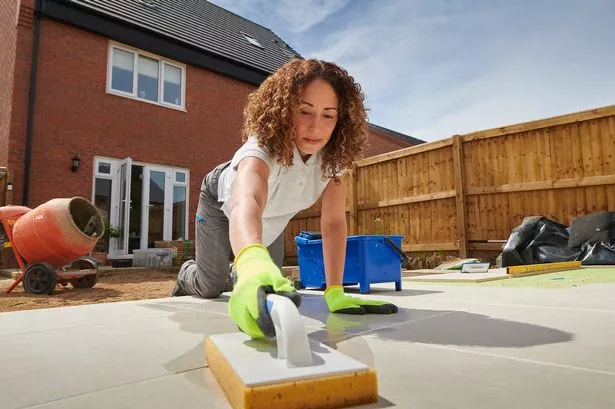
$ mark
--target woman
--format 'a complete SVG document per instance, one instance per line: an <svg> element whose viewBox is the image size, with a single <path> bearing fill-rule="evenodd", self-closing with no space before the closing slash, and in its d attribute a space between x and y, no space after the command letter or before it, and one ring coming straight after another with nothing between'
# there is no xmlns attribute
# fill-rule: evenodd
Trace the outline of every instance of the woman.
<svg viewBox="0 0 615 409"><path fill-rule="evenodd" d="M367 119L360 87L346 71L334 64L314 59L302 60L296 59L286 64L264 81L250 97L244 112L243 144L230 161L218 166L204 178L196 218L196 260L187 261L180 270L173 295L196 295L207 298L213 298L232 288L229 306L230 316L242 331L254 338L275 336L274 326L266 310L265 296L272 292L289 297L299 307L300 297L289 280L282 276L284 230L290 220L300 211L313 205L318 199L322 198L321 227L326 282L325 299L330 312L357 314L398 312L395 305L380 301L358 299L345 295L342 285L346 248L346 187L341 177L361 154L367 135ZM229 275L229 259L233 253L237 277L234 287Z"/></svg>

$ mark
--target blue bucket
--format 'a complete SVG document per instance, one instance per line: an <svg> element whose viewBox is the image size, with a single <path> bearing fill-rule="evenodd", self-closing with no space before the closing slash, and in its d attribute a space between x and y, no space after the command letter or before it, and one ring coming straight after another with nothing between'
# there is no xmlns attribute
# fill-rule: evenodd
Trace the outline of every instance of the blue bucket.
<svg viewBox="0 0 615 409"><path fill-rule="evenodd" d="M401 291L401 285L402 279L401 275L402 265L408 262L408 258L401 249L403 235L358 235L347 237L346 256L344 267L343 286L360 285L360 293L370 293L370 284L394 282L396 291ZM324 263L321 234L317 232L302 232L294 238L298 248L298 258L300 281L298 288L317 288L322 289L326 288Z"/></svg>

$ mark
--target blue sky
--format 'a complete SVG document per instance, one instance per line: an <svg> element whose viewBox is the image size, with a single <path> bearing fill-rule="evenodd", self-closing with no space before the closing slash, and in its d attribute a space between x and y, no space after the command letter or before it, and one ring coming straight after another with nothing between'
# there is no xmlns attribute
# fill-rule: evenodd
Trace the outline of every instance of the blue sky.
<svg viewBox="0 0 615 409"><path fill-rule="evenodd" d="M313 57L333 61L345 67L360 83L365 93L370 122L400 132L428 141L443 139L457 133L465 133L615 104L615 1L611 0L352 0L211 0L215 4L271 29L305 58Z"/></svg>

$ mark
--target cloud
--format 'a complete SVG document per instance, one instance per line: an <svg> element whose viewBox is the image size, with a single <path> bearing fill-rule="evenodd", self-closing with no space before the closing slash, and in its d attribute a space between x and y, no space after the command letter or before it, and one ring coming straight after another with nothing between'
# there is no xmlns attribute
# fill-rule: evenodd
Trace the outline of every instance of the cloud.
<svg viewBox="0 0 615 409"><path fill-rule="evenodd" d="M598 0L574 4L542 0L523 6L516 3L484 2L448 2L447 1L381 2L366 14L370 17L327 35L321 47L312 50L308 55L335 61L346 67L359 80L367 95L371 122L429 141L444 138L456 133L464 133L572 112L614 103L615 79L608 74L615 61L608 38L613 38L615 31L607 16L613 15L613 3Z"/></svg>
<svg viewBox="0 0 615 409"><path fill-rule="evenodd" d="M291 0L215 0L216 3L269 28L279 35L303 56L327 59L341 64L359 81L366 94L370 122L429 141L444 138L456 133L464 133L588 109L615 103L615 76L611 75L615 60L611 42L615 35L612 17L615 13L615 3L611 0L587 0L583 2L568 0L525 0L514 2L499 0L388 0L379 2L336 0L309 0L298 2Z"/></svg>
<svg viewBox="0 0 615 409"><path fill-rule="evenodd" d="M275 27L282 27L283 31L288 31L294 33L301 33L310 29L344 8L351 0L269 0L265 1L253 0L215 0L214 3L228 10L231 10L245 17L252 13L260 17L256 20L271 21L275 21L275 24L263 24L276 31Z"/></svg>
<svg viewBox="0 0 615 409"><path fill-rule="evenodd" d="M287 22L290 31L300 33L305 31L322 22L333 14L344 8L349 2L349 0L304 0L300 1L294 0L279 0L274 7L274 13L281 19ZM273 6L274 2L269 3Z"/></svg>

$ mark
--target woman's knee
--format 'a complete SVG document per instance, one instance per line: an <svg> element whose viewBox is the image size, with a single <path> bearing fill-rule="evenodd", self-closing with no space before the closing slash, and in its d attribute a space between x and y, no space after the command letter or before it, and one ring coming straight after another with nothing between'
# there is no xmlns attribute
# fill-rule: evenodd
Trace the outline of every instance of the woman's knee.
<svg viewBox="0 0 615 409"><path fill-rule="evenodd" d="M218 298L221 294L225 292L232 291L232 284L229 277L228 281L223 283L221 282L213 283L209 285L204 288L201 288L201 294L203 298L211 299Z"/></svg>

